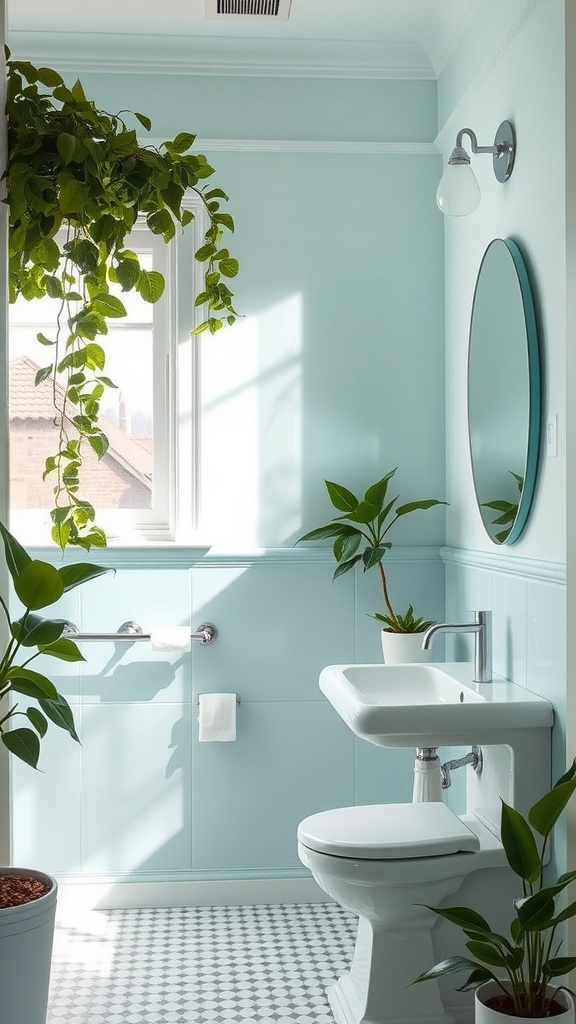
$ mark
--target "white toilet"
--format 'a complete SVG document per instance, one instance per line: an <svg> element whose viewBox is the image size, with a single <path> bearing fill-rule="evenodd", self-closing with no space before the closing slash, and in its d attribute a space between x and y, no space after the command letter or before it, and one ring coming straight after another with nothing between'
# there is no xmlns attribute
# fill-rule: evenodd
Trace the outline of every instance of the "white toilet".
<svg viewBox="0 0 576 1024"><path fill-rule="evenodd" d="M501 869L507 862L499 839L472 813L458 818L443 802L354 806L324 811L305 818L298 827L298 854L321 888L340 905L360 918L352 968L328 989L328 998L337 1024L454 1024L455 1017L445 1009L437 982L431 982L410 986L415 977L437 963L430 932L439 919L425 906L436 906L459 890L467 876L481 869Z"/></svg>

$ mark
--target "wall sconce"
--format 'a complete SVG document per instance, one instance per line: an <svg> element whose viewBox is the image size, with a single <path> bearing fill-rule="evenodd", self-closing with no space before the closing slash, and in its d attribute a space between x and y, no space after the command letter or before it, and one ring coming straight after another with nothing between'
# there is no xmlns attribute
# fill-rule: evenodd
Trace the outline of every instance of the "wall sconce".
<svg viewBox="0 0 576 1024"><path fill-rule="evenodd" d="M456 143L438 186L436 197L437 204L442 213L453 216L465 216L476 210L480 203L481 195L476 177L470 165L470 157L462 145L462 137L467 134L471 141L472 154L492 154L494 174L499 183L507 181L511 174L514 164L516 143L512 124L508 121L503 121L497 129L493 146L483 147L478 146L475 133L466 127L458 132Z"/></svg>

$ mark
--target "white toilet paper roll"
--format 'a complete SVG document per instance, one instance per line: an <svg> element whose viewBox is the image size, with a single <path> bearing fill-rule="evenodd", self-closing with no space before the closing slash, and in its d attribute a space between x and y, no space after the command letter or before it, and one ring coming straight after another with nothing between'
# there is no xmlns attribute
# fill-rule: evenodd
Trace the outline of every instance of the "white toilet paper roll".
<svg viewBox="0 0 576 1024"><path fill-rule="evenodd" d="M221 741L234 741L236 737L236 720L237 698L236 693L204 693L199 695L198 702L199 742Z"/></svg>
<svg viewBox="0 0 576 1024"><path fill-rule="evenodd" d="M165 626L161 627L152 627L150 634L150 640L153 651L180 651L185 652L190 650L191 644L191 634L190 627L186 626Z"/></svg>

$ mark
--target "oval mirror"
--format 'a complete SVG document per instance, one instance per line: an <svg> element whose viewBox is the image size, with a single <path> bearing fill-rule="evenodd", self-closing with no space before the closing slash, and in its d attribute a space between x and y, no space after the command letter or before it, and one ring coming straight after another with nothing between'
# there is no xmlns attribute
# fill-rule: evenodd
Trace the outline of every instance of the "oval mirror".
<svg viewBox="0 0 576 1024"><path fill-rule="evenodd" d="M482 521L491 540L498 544L510 544L518 539L526 523L535 487L540 435L540 360L534 305L527 271L519 247L511 240L495 239L487 246L478 273L471 315L468 364L468 419L470 451L475 492Z"/></svg>

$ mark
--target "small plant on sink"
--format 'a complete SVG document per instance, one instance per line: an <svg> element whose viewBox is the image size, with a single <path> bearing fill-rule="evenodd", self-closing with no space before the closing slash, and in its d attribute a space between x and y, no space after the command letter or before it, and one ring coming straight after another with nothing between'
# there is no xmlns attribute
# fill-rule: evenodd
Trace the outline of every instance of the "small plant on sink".
<svg viewBox="0 0 576 1024"><path fill-rule="evenodd" d="M332 505L341 513L328 524L311 531L299 538L296 543L316 541L333 538L333 551L337 564L333 577L334 580L351 570L356 564L362 563L364 572L376 567L379 571L384 607L384 611L373 612L373 617L383 624L382 629L394 633L421 633L434 623L416 615L412 604L404 611L395 610L391 602L384 565L384 557L393 545L387 538L391 529L400 518L411 513L447 503L433 498L398 504L399 496L388 499L389 484L397 471L393 469L377 482L368 488L360 500L350 490L340 484L324 480Z"/></svg>

